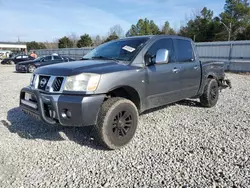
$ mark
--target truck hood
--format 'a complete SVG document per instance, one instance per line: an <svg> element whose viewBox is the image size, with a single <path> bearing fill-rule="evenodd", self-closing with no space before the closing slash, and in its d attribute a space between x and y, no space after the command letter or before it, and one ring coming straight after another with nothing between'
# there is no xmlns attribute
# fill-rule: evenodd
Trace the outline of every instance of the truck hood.
<svg viewBox="0 0 250 188"><path fill-rule="evenodd" d="M57 64L50 65L38 68L34 73L37 74L41 74L57 76L69 76L76 75L82 73L93 73L102 74L121 71L130 70L138 68L139 67L135 67L120 63L115 62L117 61L107 60L85 60L81 61L76 61L68 62Z"/></svg>

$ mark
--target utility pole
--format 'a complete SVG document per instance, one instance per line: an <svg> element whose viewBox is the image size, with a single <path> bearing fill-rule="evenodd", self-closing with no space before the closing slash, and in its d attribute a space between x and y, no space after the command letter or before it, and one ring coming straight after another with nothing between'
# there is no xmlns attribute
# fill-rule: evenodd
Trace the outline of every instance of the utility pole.
<svg viewBox="0 0 250 188"><path fill-rule="evenodd" d="M229 28L224 22L220 21L226 28L228 32L228 41L232 40L231 39L232 23L230 21Z"/></svg>

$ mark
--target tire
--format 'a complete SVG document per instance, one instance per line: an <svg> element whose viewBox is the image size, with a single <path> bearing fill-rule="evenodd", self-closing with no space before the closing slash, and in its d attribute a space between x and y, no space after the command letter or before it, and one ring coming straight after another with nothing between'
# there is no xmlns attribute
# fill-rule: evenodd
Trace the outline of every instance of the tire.
<svg viewBox="0 0 250 188"><path fill-rule="evenodd" d="M102 104L98 116L97 123L94 127L95 132L95 136L98 142L105 148L111 150L119 149L127 144L131 141L135 134L137 128L138 120L138 112L135 104L131 101L124 98L116 97L109 99Z"/></svg>
<svg viewBox="0 0 250 188"><path fill-rule="evenodd" d="M200 102L202 106L211 108L212 107L216 105L219 97L219 93L218 82L214 79L208 79L207 83L204 89L204 93L200 97Z"/></svg>
<svg viewBox="0 0 250 188"><path fill-rule="evenodd" d="M28 65L27 72L29 73L33 73L36 68L34 65Z"/></svg>

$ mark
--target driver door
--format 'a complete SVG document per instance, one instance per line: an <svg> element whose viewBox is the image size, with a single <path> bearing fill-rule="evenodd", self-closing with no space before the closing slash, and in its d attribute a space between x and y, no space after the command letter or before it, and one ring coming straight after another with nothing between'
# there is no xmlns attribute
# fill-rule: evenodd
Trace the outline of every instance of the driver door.
<svg viewBox="0 0 250 188"><path fill-rule="evenodd" d="M150 46L145 55L145 60L146 64L150 64L147 67L147 76L146 74L147 82L147 100L148 108L151 108L160 106L174 102L178 101L180 97L179 96L179 92L181 88L180 80L179 71L180 70L179 65L176 61L175 56L174 44L172 38L163 38L156 41ZM158 49L164 49L168 50L169 54L169 62L160 64L155 63L156 56Z"/></svg>
<svg viewBox="0 0 250 188"><path fill-rule="evenodd" d="M56 56L52 56L52 60L51 64L61 63L64 62L64 61L61 56L54 55Z"/></svg>
<svg viewBox="0 0 250 188"><path fill-rule="evenodd" d="M52 56L45 56L41 61L40 67L41 66L45 66L51 64L52 60Z"/></svg>
<svg viewBox="0 0 250 188"><path fill-rule="evenodd" d="M22 62L20 61L24 61L22 57L24 56L20 55L18 57L17 55L14 59L14 62L17 63Z"/></svg>

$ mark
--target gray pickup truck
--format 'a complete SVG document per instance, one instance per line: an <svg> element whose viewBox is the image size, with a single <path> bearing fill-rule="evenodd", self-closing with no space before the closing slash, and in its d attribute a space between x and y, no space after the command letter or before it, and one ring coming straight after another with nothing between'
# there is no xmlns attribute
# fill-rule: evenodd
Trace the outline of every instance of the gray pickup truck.
<svg viewBox="0 0 250 188"><path fill-rule="evenodd" d="M188 98L199 98L202 106L207 107L211 107L215 106L218 100L220 90L229 87L231 88L230 80L225 79L224 66L223 62L207 62L201 63L192 40L182 37L161 35L159 36L146 36L130 37L105 43L97 47L83 57L83 60L74 62L51 65L39 68L33 73L29 86L23 88L20 93L20 106L23 111L49 124L58 124L64 126L93 126L97 140L107 149L118 149L129 143L134 136L138 123L138 116L144 111Z"/></svg>

